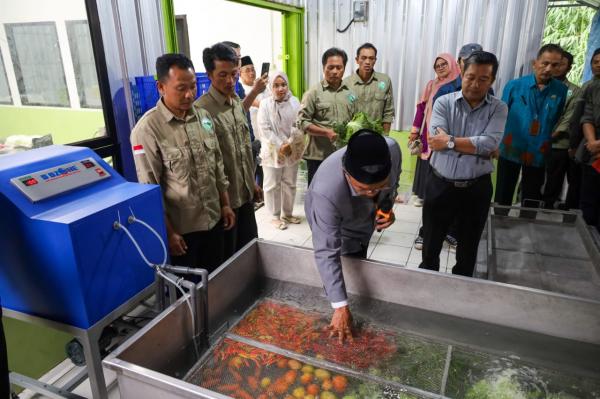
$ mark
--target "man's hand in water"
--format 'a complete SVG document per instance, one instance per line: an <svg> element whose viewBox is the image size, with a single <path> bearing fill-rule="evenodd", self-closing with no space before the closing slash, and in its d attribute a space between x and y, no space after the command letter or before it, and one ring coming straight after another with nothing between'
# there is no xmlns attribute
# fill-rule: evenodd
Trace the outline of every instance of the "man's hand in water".
<svg viewBox="0 0 600 399"><path fill-rule="evenodd" d="M352 316L350 312L348 305L335 309L332 318L331 322L329 326L327 326L327 330L330 331L330 338L337 336L340 344L344 343L344 339L346 339L350 342L353 342L352 329Z"/></svg>

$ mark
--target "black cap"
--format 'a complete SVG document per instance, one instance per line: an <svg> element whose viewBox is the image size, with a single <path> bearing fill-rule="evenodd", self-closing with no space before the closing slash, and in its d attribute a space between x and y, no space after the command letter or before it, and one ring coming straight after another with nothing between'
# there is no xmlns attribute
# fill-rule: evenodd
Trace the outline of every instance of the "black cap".
<svg viewBox="0 0 600 399"><path fill-rule="evenodd" d="M241 66L253 65L253 64L252 60L250 56L244 56L242 57L241 58Z"/></svg>
<svg viewBox="0 0 600 399"><path fill-rule="evenodd" d="M348 174L358 181L364 184L371 184L378 183L386 179L390 173L391 169L391 159L388 145L384 137L378 133L368 129L361 129L351 136L347 146L343 161L343 165Z"/></svg>

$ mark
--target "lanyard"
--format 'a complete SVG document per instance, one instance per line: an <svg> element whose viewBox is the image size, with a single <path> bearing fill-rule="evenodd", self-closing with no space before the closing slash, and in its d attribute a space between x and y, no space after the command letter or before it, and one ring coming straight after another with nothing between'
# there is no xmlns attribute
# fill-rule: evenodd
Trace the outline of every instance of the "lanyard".
<svg viewBox="0 0 600 399"><path fill-rule="evenodd" d="M533 120L539 120L539 115L543 108L547 98L549 90L546 90L547 86L541 91L536 87L534 88L530 88L529 97L531 99L533 94L532 108L534 111ZM537 95L536 91L540 91L540 96ZM541 101L541 108L540 105L540 99Z"/></svg>

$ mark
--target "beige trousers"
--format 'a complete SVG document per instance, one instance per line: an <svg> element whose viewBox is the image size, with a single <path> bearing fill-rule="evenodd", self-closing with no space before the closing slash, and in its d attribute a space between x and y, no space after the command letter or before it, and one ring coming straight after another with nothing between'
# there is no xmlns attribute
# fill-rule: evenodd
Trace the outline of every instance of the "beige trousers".
<svg viewBox="0 0 600 399"><path fill-rule="evenodd" d="M278 168L263 166L264 179L263 184L265 203L268 210L275 219L281 216L292 216L293 209L296 190L296 182L299 162L293 165Z"/></svg>

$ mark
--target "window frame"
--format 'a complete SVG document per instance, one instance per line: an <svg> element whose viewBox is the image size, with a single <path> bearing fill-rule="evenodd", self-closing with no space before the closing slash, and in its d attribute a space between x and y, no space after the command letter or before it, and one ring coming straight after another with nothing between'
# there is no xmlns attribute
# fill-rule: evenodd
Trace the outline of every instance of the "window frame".
<svg viewBox="0 0 600 399"><path fill-rule="evenodd" d="M123 173L122 166L122 158L120 154L110 86L108 75L108 71L102 36L101 25L96 0L85 0L85 4L89 28L99 87L103 114L105 123L106 136L96 138L92 138L68 144L75 146L81 146L90 148L103 158L113 156L113 166L119 173Z"/></svg>
<svg viewBox="0 0 600 399"><path fill-rule="evenodd" d="M119 141L117 133L115 116L108 72L107 62L105 53L98 7L96 0L83 0L85 8L90 35L93 56L100 94L101 108L103 115L104 125L106 134L101 137L94 137L87 139L69 143L66 145L86 147L96 152L101 158L112 157L114 170L122 174L123 172L123 160L119 146ZM15 105L15 96L21 96L19 87L16 94L9 86L9 93L11 97L11 103L0 102L3 105ZM8 84L8 68L14 68L14 65L8 65L4 63L4 59L0 58L3 63L5 70L6 80ZM63 67L63 75L65 72L65 63L70 61L67 59L63 59L62 52L60 61ZM58 28L56 21L39 21L42 23L53 23L56 30ZM25 107L34 107L37 105L29 104L20 104ZM65 107L56 107L63 110ZM71 106L70 103L67 108Z"/></svg>
<svg viewBox="0 0 600 399"><path fill-rule="evenodd" d="M80 53L79 51L75 54L74 50L80 46L75 41L73 28L79 25L85 25L89 28L88 21L80 19L76 19L72 20L64 20L67 35L67 39L69 47L69 51L75 77L75 84L79 99L79 105L81 109L102 109L102 103L98 106L92 105L89 104L89 100L85 94L86 90L85 81L78 79L78 69L76 65L81 65L79 57ZM98 77L96 72L96 83L98 83L97 79Z"/></svg>
<svg viewBox="0 0 600 399"><path fill-rule="evenodd" d="M6 23L4 26L9 44L9 49L12 60L12 65L15 75L22 106L34 106L64 108L71 108L71 100L66 79L64 61L62 55L61 48L56 21L36 21L34 22L26 22ZM12 27L23 27L25 26L33 27L36 26L47 26L54 30L54 34L56 39L56 44L58 52L58 59L62 72L62 83L64 87L64 91L66 96L66 103L42 103L28 100L29 95L26 90L25 83L20 79L17 73L21 68L18 51L15 40L8 40L12 33ZM13 51L13 45L14 47L14 54ZM21 78L23 78L22 73Z"/></svg>
<svg viewBox="0 0 600 399"><path fill-rule="evenodd" d="M186 55L187 57L191 59L189 38L188 29L187 19L187 15L175 15L175 26L177 37L179 52ZM181 26L181 30L179 29Z"/></svg>
<svg viewBox="0 0 600 399"><path fill-rule="evenodd" d="M2 65L3 71L3 76L0 76L0 79L4 79L7 88L9 100L8 102L0 100L0 105L14 105L14 102L10 88L8 80L7 70L6 69L6 65L4 62L2 52L0 52L0 64Z"/></svg>

